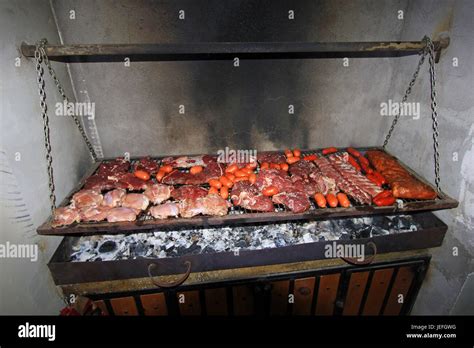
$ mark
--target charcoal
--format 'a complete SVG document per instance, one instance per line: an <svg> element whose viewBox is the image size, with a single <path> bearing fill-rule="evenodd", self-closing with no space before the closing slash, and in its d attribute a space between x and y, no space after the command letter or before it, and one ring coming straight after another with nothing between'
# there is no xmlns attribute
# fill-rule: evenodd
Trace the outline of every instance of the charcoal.
<svg viewBox="0 0 474 348"><path fill-rule="evenodd" d="M101 245L98 250L99 253L108 253L113 251L117 249L117 246L115 241L108 240L101 244ZM97 241L96 243L98 244Z"/></svg>

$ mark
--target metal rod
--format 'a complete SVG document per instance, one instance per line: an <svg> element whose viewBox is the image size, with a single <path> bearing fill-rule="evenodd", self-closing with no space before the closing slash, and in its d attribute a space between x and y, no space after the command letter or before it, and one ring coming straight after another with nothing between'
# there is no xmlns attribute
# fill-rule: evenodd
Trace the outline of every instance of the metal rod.
<svg viewBox="0 0 474 348"><path fill-rule="evenodd" d="M357 58L374 57L392 57L412 55L418 54L424 47L424 43L420 41L412 41L394 42L331 42L319 43L297 42L214 42L207 43L159 44L88 44L66 45L45 45L46 55L52 60L68 62L96 62L121 61L128 56L133 61L174 60L211 60L232 59L236 57L248 59L285 59L353 57ZM35 46L22 43L21 50L26 57L34 57ZM449 41L434 41L435 48L438 52L449 45Z"/></svg>

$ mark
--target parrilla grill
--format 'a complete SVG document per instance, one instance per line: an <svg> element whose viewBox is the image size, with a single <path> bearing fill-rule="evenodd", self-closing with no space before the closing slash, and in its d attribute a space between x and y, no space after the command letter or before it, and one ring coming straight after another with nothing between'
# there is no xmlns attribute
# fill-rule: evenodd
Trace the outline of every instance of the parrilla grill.
<svg viewBox="0 0 474 348"><path fill-rule="evenodd" d="M208 179L217 179L225 173L225 165L217 162L213 156L178 157L162 159L142 159L132 160L132 165L127 165L121 158L96 164L73 192L64 200L59 211L66 213L67 217L59 217L61 227L53 227L53 217L37 229L39 234L72 234L119 233L150 230L165 230L173 228L199 226L215 226L248 223L300 220L335 217L371 215L375 214L445 209L458 206L456 201L440 192L435 199L423 200L399 200L396 204L385 206L372 205L372 198L383 190L370 181L348 163L345 148L339 152L322 156L320 150L303 150L301 157L316 154L317 158L307 164L297 162L290 165L288 172L274 168L264 169L264 160L285 158L282 152L266 152L263 156L257 157L259 165L255 170L257 178L255 184L236 180L227 197L204 195L209 190ZM74 206L64 209L69 205L71 197L83 188L91 189L91 181L97 183L97 177L101 177L108 185L99 184L91 190L98 192L115 188L134 190L134 199L145 198L136 206L132 202L125 211L115 208L110 212L115 213L111 219L105 214L97 216L106 218L109 222L98 221L84 222L74 212ZM148 204L152 188L158 186L154 178L142 181L126 170L143 167L156 169L165 164L173 167L168 176L191 178L198 177L199 184L193 186L169 185L169 194L172 200L167 203L177 203L160 208L156 205ZM345 192L351 201L351 207L319 208L312 196L312 192L339 192ZM400 164L413 180L425 186L431 187L411 171ZM188 169L197 163L202 164L204 169L196 174L191 174ZM275 187L276 191L270 198L261 193L270 186ZM162 197L155 202L165 202L168 197ZM136 218L132 217L131 211L136 211ZM121 213L125 214L123 221L119 218ZM178 218L177 209L183 211ZM189 183L187 179L178 183ZM368 149L358 149L363 153ZM384 151L377 148L371 150Z"/></svg>

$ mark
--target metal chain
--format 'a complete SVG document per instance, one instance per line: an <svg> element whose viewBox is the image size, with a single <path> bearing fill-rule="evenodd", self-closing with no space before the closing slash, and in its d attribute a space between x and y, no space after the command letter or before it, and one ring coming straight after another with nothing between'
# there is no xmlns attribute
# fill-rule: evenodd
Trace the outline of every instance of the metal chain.
<svg viewBox="0 0 474 348"><path fill-rule="evenodd" d="M421 53L420 51L421 56L415 71L413 75L412 79L409 84L402 99L401 103L405 103L406 102L409 95L410 94L418 76L420 69L423 64L425 60L426 51L425 53L424 49ZM400 117L401 112L401 108L398 108L398 113L393 120L392 124L387 134L383 144L383 148L385 149L393 132L396 125L397 124Z"/></svg>
<svg viewBox="0 0 474 348"><path fill-rule="evenodd" d="M44 38L40 43L43 43L39 47L40 52L42 56L44 64L45 64L48 70L50 75L54 82L60 94L65 102L69 104L69 99L66 95L64 89L56 75L55 71L52 66L47 56L44 46L47 42ZM86 145L94 161L99 160L92 145L88 138L81 122L77 116L73 114L72 117Z"/></svg>
<svg viewBox="0 0 474 348"><path fill-rule="evenodd" d="M435 51L433 43L429 37L425 37L423 41L426 41L428 54L429 54L429 66L430 76L431 98L432 121L433 135L434 159L435 169L435 183L437 191L440 192L440 177L439 154L439 129L437 108L436 93L436 86L435 63Z"/></svg>
<svg viewBox="0 0 474 348"><path fill-rule="evenodd" d="M42 68L43 59L40 48L44 44L43 40L36 45L35 56L36 64L37 80L39 91L41 112L43 121L44 139L45 144L47 165L49 184L50 193L51 211L54 212L56 205L55 189L52 163L52 159L50 139L49 118L47 113L46 94L45 90L44 71L43 66Z"/></svg>

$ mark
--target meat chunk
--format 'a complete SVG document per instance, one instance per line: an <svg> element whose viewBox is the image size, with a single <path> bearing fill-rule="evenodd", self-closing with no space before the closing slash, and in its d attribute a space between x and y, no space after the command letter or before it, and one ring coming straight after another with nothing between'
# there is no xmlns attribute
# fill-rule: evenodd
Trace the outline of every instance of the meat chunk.
<svg viewBox="0 0 474 348"><path fill-rule="evenodd" d="M130 208L138 210L144 210L148 207L149 203L149 199L143 194L135 193L128 193L122 198L121 202L121 206L123 207Z"/></svg>
<svg viewBox="0 0 474 348"><path fill-rule="evenodd" d="M382 174L390 185L394 196L398 198L413 199L435 199L437 195L436 191L428 185L425 184L412 175L393 157L381 151L372 150L367 152L367 156L376 170Z"/></svg>
<svg viewBox="0 0 474 348"><path fill-rule="evenodd" d="M257 155L257 160L260 164L265 162L270 163L274 163L278 164L282 163L286 163L286 158L284 154L283 153L273 152L259 152Z"/></svg>
<svg viewBox="0 0 474 348"><path fill-rule="evenodd" d="M156 206L152 206L149 211L151 215L155 218L160 219L164 219L170 217L177 217L179 214L179 208L178 204L172 202L168 202Z"/></svg>
<svg viewBox="0 0 474 348"><path fill-rule="evenodd" d="M123 207L118 207L110 209L107 215L107 221L110 222L131 221L135 221L137 215L139 211L136 210L131 208Z"/></svg>
<svg viewBox="0 0 474 348"><path fill-rule="evenodd" d="M81 219L82 221L91 222L95 222L105 220L107 217L111 208L106 206L102 206L98 207L91 207L83 208L80 212Z"/></svg>
<svg viewBox="0 0 474 348"><path fill-rule="evenodd" d="M195 166L205 166L208 164L204 161L210 156L200 155L202 156L190 156L170 157L164 158L162 159L162 163L166 165L170 165L174 168L189 168Z"/></svg>
<svg viewBox="0 0 474 348"><path fill-rule="evenodd" d="M200 214L205 215L213 215L222 216L227 214L229 206L229 202L225 200L220 196L215 194L211 194L204 197L193 199L185 199L179 203L179 208L181 216L187 218L195 216Z"/></svg>
<svg viewBox="0 0 474 348"><path fill-rule="evenodd" d="M278 193L272 197L272 201L277 204L282 204L288 208L295 213L300 213L305 211L310 208L310 202L305 192L294 190L295 191Z"/></svg>
<svg viewBox="0 0 474 348"><path fill-rule="evenodd" d="M67 207L62 207L55 209L53 216L52 227L57 227L62 226L69 225L75 222L80 222L80 215L79 210L71 206L65 206Z"/></svg>
<svg viewBox="0 0 474 348"><path fill-rule="evenodd" d="M289 171L292 177L308 178L310 174L317 170L316 165L313 163L308 161L302 160L299 161L289 166Z"/></svg>
<svg viewBox="0 0 474 348"><path fill-rule="evenodd" d="M255 184L260 191L270 186L273 186L277 188L279 192L284 192L293 188L293 184L290 178L285 171L276 169L266 169L261 171L257 174L257 178Z"/></svg>
<svg viewBox="0 0 474 348"><path fill-rule="evenodd" d="M349 181L359 189L369 195L373 198L383 190L373 183L365 176L356 170L348 161L348 156L349 156L347 152L340 154L339 153L331 155L328 157L332 164L345 179Z"/></svg>
<svg viewBox="0 0 474 348"><path fill-rule="evenodd" d="M131 191L138 191L145 190L148 186L153 184L152 180L145 181L141 179L136 177L133 173L122 173L115 176L109 176L109 179L116 181L116 187L118 188L127 189Z"/></svg>
<svg viewBox="0 0 474 348"><path fill-rule="evenodd" d="M158 184L154 184L152 185L147 187L147 188L144 193L144 194L150 201L151 202L155 204L159 204L169 199L170 198L173 187L168 185Z"/></svg>
<svg viewBox="0 0 474 348"><path fill-rule="evenodd" d="M176 200L181 201L179 200L190 199L196 199L198 198L207 196L208 192L207 190L201 187L190 185L185 185L187 186L182 186L175 189L171 192L171 197Z"/></svg>
<svg viewBox="0 0 474 348"><path fill-rule="evenodd" d="M134 163L133 168L134 166L134 171L138 170L142 170L150 174L151 175L155 175L158 171L160 167L157 161L148 156L140 159Z"/></svg>
<svg viewBox="0 0 474 348"><path fill-rule="evenodd" d="M104 196L102 203L103 206L111 208L119 206L122 199L125 195L126 191L122 189L116 189L106 193Z"/></svg>
<svg viewBox="0 0 474 348"><path fill-rule="evenodd" d="M117 158L117 159L110 161L101 163L98 169L97 174L105 177L115 175L121 173L129 172L128 171L130 167L130 162L128 161L124 158Z"/></svg>
<svg viewBox="0 0 474 348"><path fill-rule="evenodd" d="M107 175L100 174L95 174L86 179L83 189L90 189L99 192L101 192L105 190L110 190L115 188L116 182L112 180L109 179Z"/></svg>
<svg viewBox="0 0 474 348"><path fill-rule="evenodd" d="M172 172L163 178L162 183L167 184L173 184L196 185L205 184L211 179L217 179L222 176L225 172L225 164L219 163L217 161L213 161L209 160L204 168L201 172L196 174L192 174L188 172L184 172L177 170Z"/></svg>
<svg viewBox="0 0 474 348"><path fill-rule="evenodd" d="M254 185L252 185L247 181L240 181L235 183L232 189L231 194L231 199L234 205L250 210L268 212L274 211L274 207L272 202L270 198L262 195L258 188Z"/></svg>
<svg viewBox="0 0 474 348"><path fill-rule="evenodd" d="M103 199L103 198L102 194L98 193L97 191L91 190L87 190L83 189L74 194L71 201L74 206L75 207L80 209L81 208L93 206L93 207L98 206L102 203Z"/></svg>
<svg viewBox="0 0 474 348"><path fill-rule="evenodd" d="M336 185L334 179L329 178L323 175L319 169L314 163L307 161L302 160L295 163L290 166L289 171L291 175L291 179L299 191L304 191L308 196L312 196L317 192L325 194L332 191L336 191Z"/></svg>

